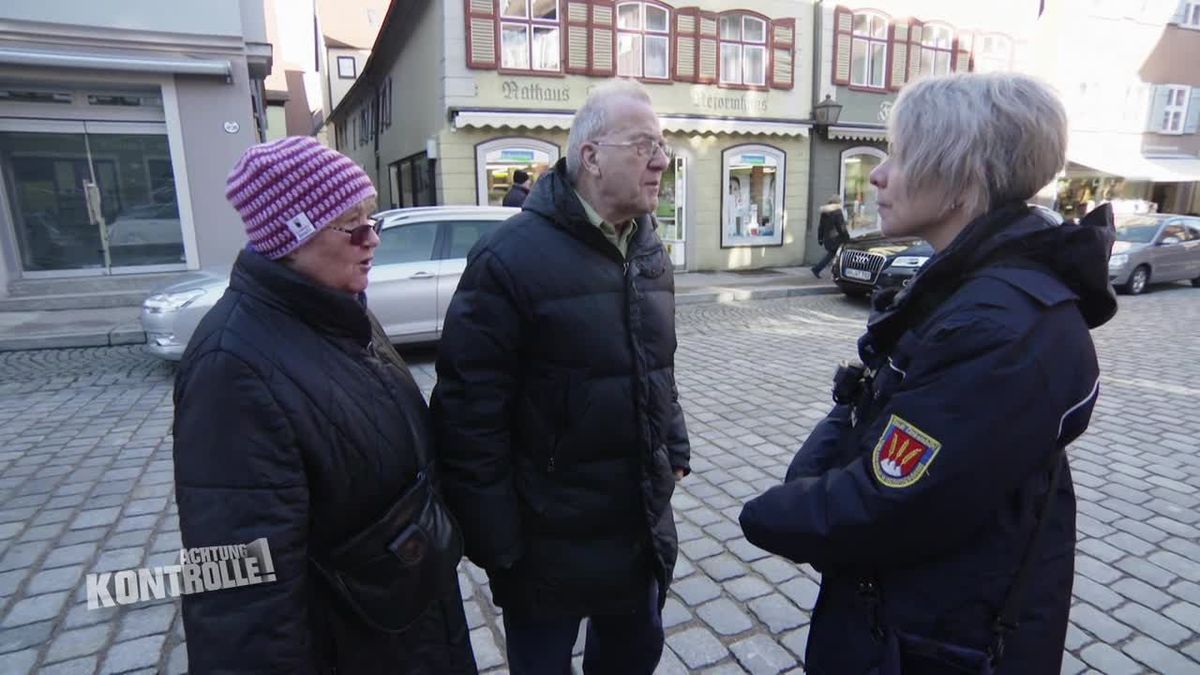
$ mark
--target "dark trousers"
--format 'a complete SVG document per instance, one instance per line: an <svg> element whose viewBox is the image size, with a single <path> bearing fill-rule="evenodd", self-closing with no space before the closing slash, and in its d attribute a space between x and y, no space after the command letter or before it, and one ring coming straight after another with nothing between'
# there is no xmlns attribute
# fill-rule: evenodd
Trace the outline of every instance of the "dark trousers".
<svg viewBox="0 0 1200 675"><path fill-rule="evenodd" d="M818 275L830 264L834 257L836 252L836 249L831 251L827 251L826 255L812 268L813 272Z"/></svg>
<svg viewBox="0 0 1200 675"><path fill-rule="evenodd" d="M634 614L598 615L589 617L584 653L583 670L587 675L651 675L659 662L663 649L664 635L658 603L657 583L651 582L646 606ZM540 618L506 610L503 614L507 646L508 670L514 675L570 675L572 650L577 638L580 622L584 617L564 617Z"/></svg>

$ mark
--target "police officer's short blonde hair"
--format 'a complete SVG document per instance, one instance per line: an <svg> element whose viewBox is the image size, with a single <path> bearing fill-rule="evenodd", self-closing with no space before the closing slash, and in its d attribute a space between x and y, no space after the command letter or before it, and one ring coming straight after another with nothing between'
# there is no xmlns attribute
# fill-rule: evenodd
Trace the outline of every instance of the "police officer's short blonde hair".
<svg viewBox="0 0 1200 675"><path fill-rule="evenodd" d="M1016 73L987 74L963 74L922 79L905 87L892 109L888 124L891 158L902 168L910 193L929 189L940 190L950 202L956 202L974 216L1009 200L1028 200L1055 177L1064 166L1068 132L1066 111L1052 88L1036 78Z"/></svg>

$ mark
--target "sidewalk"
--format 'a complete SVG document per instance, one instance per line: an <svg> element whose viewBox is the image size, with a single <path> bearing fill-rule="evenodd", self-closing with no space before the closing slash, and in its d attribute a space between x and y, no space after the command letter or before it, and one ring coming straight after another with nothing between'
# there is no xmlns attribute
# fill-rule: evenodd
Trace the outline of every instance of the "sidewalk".
<svg viewBox="0 0 1200 675"><path fill-rule="evenodd" d="M139 306L101 309L0 312L0 351L14 351L35 349L110 346L144 343L145 337L138 321ZM819 281L813 277L808 267L786 267L738 272L686 272L676 274L676 305L718 302L719 303L833 293L839 292L827 276Z"/></svg>

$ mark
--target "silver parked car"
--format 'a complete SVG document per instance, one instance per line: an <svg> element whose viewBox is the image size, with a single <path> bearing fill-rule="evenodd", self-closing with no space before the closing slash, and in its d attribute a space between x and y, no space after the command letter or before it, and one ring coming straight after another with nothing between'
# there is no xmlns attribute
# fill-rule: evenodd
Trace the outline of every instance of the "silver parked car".
<svg viewBox="0 0 1200 675"><path fill-rule="evenodd" d="M1109 262L1110 280L1119 291L1135 295L1143 292L1150 283L1188 281L1200 288L1200 218L1171 214L1116 215L1116 241Z"/></svg>
<svg viewBox="0 0 1200 675"><path fill-rule="evenodd" d="M466 264L466 255L477 241L520 210L512 208L464 206L399 208L374 215L383 221L379 245L375 250L368 291L370 307L394 343L430 342L439 339L445 313ZM155 292L144 301L140 319L147 335L147 351L166 359L179 360L200 320L224 293L228 285L228 276L198 272Z"/></svg>

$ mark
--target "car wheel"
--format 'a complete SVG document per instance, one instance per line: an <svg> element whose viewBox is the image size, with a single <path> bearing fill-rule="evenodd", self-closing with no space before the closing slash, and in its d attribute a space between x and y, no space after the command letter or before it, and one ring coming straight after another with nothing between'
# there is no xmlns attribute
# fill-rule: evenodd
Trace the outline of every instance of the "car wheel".
<svg viewBox="0 0 1200 675"><path fill-rule="evenodd" d="M1134 270L1127 284L1124 285L1121 290L1130 295L1136 295L1141 294L1145 290L1149 283L1150 273L1148 267L1141 265Z"/></svg>
<svg viewBox="0 0 1200 675"><path fill-rule="evenodd" d="M1200 288L1200 277L1191 280L1191 285L1194 287Z"/></svg>

